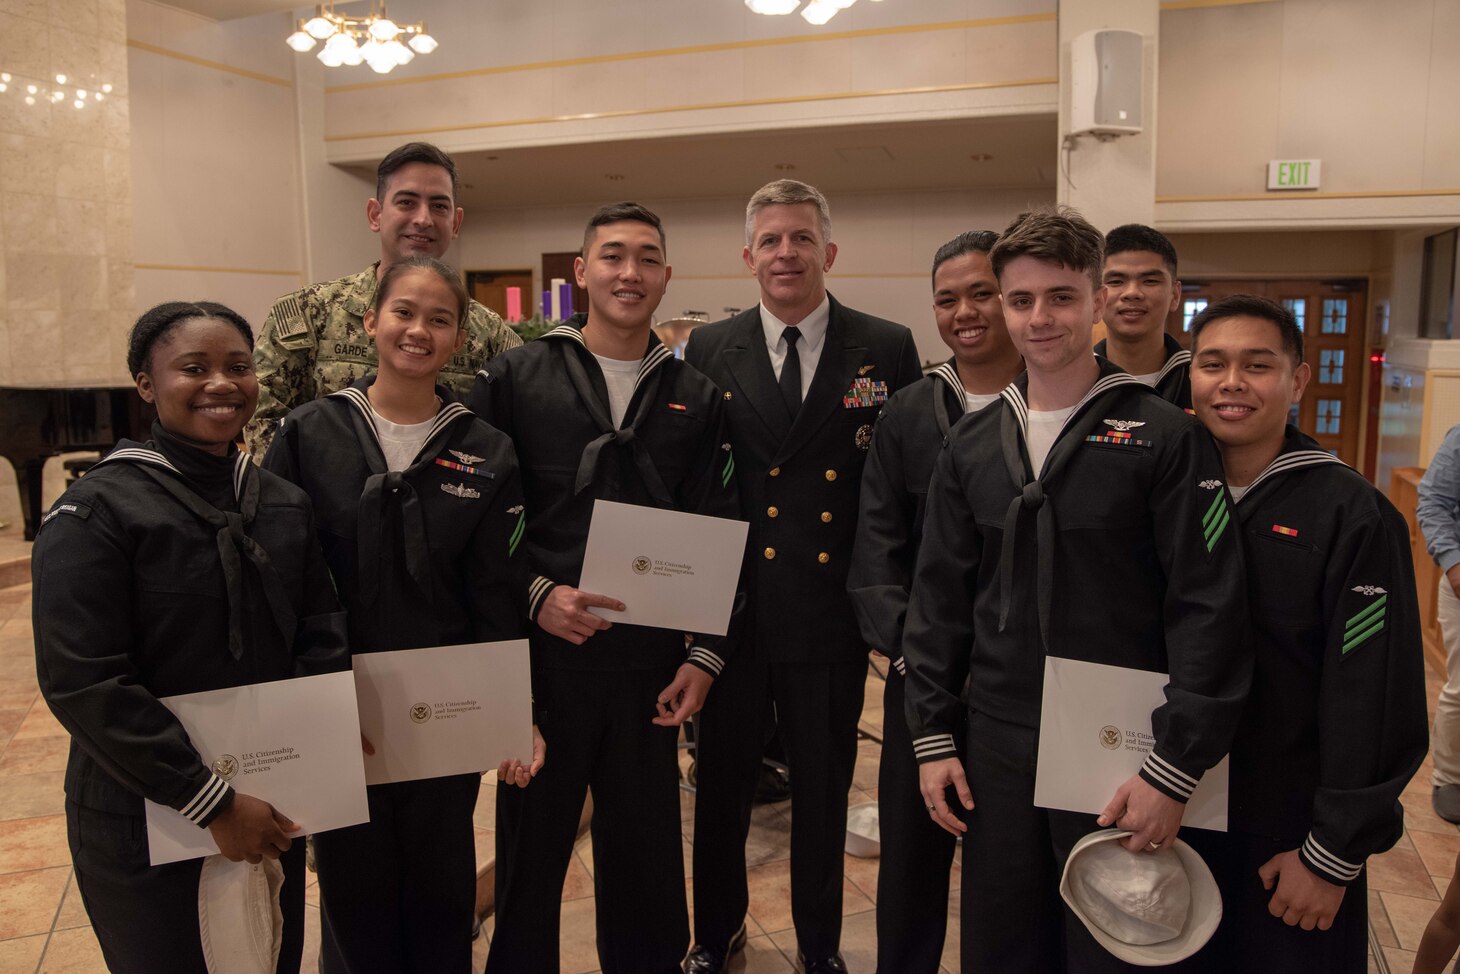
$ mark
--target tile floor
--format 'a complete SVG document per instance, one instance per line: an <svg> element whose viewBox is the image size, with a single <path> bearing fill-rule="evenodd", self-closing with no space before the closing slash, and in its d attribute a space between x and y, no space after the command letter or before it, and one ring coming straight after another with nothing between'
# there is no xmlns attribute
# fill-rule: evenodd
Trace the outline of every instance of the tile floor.
<svg viewBox="0 0 1460 974"><path fill-rule="evenodd" d="M68 738L38 697L34 674L28 585L0 588L0 974L89 974L106 970L72 880L62 809L62 778ZM1407 813L1407 832L1395 849L1370 861L1370 902L1373 927L1389 971L1408 974L1421 933L1453 871L1460 840L1460 829L1435 817L1429 807L1429 760L1402 797ZM792 971L795 943L789 911L789 804L757 807L750 839L750 941L732 969L749 974ZM588 974L597 970L593 928L592 858L586 837L579 844L565 884L563 899L563 974ZM871 973L875 960L874 909L877 861L846 858L844 953L851 971ZM850 801L854 804L875 798L878 745L862 742ZM490 850L493 839L492 782L485 779L477 817L478 850ZM862 726L879 731L882 720L880 683L870 675ZM305 968L310 971L318 942L318 896L310 883ZM950 905L950 937L944 953L944 971L957 971L957 896ZM682 816L687 869L692 835L693 796L682 793ZM483 963L491 931L476 944L477 961ZM1439 685L1437 676L1429 675L1431 705ZM1371 957L1370 970L1381 969Z"/></svg>

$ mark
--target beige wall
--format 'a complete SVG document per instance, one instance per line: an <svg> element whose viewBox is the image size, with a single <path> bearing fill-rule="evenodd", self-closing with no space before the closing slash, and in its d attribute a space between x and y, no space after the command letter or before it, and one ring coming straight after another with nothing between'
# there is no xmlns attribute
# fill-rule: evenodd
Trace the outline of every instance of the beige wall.
<svg viewBox="0 0 1460 974"><path fill-rule="evenodd" d="M0 385L23 387L103 384L126 381L122 347L130 316L132 290L131 213L128 196L128 99L123 0L8 0L0 6L0 68L12 74L8 92L0 97L0 346ZM23 86L51 84L58 73L68 76L67 92L111 83L115 90L100 103L88 98L86 108L75 110L70 97L54 107L41 98L34 107L23 104Z"/></svg>
<svg viewBox="0 0 1460 974"><path fill-rule="evenodd" d="M736 2L554 0L493 6L486 17L473 5L443 0L421 0L410 13L425 20L442 47L381 79L363 69L331 75L326 93L324 134L334 162L377 158L394 144L419 134L453 150L852 123L1053 111L1055 100L1055 0L931 0L859 4L820 29L795 16L765 18Z"/></svg>
<svg viewBox="0 0 1460 974"><path fill-rule="evenodd" d="M164 301L206 299L230 305L258 327L273 301L305 280L302 241L304 226L295 106L294 54L279 41L292 22L283 14L219 23L148 0L129 0L127 25L133 98L131 150L135 212L136 306L139 311Z"/></svg>
<svg viewBox="0 0 1460 974"><path fill-rule="evenodd" d="M967 229L1002 229L1012 217L1032 204L1053 202L1046 189L996 191L854 194L832 197L833 239L840 248L827 285L840 301L864 311L901 322L913 330L923 360L942 361L948 354L932 324L930 272L932 255L941 244ZM758 301L757 285L742 261L744 198L643 201L664 219L673 276L658 315L663 318L694 309L719 319L726 307L745 308ZM460 246L462 267L467 270L531 268L540 276L542 253L578 249L592 206L478 211L468 214Z"/></svg>
<svg viewBox="0 0 1460 974"><path fill-rule="evenodd" d="M1418 224L1460 219L1460 50L1460 5L1450 0L1283 0L1165 11L1161 18L1157 220L1176 229L1285 223L1292 226ZM1266 162L1286 158L1319 158L1323 164L1322 188L1318 194L1267 194Z"/></svg>

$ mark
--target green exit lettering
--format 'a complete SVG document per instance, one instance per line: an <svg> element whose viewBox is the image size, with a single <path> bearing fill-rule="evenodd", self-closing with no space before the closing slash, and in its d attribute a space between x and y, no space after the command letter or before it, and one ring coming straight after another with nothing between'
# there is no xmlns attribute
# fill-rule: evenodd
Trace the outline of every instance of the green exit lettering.
<svg viewBox="0 0 1460 974"><path fill-rule="evenodd" d="M1315 189L1319 186L1320 173L1318 160L1274 160L1269 165L1268 189Z"/></svg>
<svg viewBox="0 0 1460 974"><path fill-rule="evenodd" d="M1281 163L1279 169L1279 181L1282 186L1303 186L1307 184L1310 163L1306 161L1300 162L1289 162Z"/></svg>

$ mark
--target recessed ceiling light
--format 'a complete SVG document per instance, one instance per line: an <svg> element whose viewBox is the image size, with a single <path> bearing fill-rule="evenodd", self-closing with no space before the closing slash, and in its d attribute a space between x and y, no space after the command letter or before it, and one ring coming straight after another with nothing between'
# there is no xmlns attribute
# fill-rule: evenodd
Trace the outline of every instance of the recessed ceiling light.
<svg viewBox="0 0 1460 974"><path fill-rule="evenodd" d="M969 156L970 159L975 162L985 162L990 161L994 158L991 154L985 153L974 153Z"/></svg>
<svg viewBox="0 0 1460 974"><path fill-rule="evenodd" d="M621 181L625 179L624 174L611 173L607 173L604 178L610 181Z"/></svg>
<svg viewBox="0 0 1460 974"><path fill-rule="evenodd" d="M496 161L500 159L500 156L495 154L489 154L484 157L486 161Z"/></svg>
<svg viewBox="0 0 1460 974"><path fill-rule="evenodd" d="M778 171L793 171L797 168L795 164L791 163L776 163L773 168Z"/></svg>

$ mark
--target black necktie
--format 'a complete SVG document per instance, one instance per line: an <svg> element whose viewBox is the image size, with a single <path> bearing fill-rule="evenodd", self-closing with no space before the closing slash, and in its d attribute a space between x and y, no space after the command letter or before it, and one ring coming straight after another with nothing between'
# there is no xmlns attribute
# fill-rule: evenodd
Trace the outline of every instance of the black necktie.
<svg viewBox="0 0 1460 974"><path fill-rule="evenodd" d="M780 388L790 415L794 420L802 403L800 359L797 344L801 334L799 328L792 326L787 326L782 333L786 343L786 353L779 379Z"/></svg>

